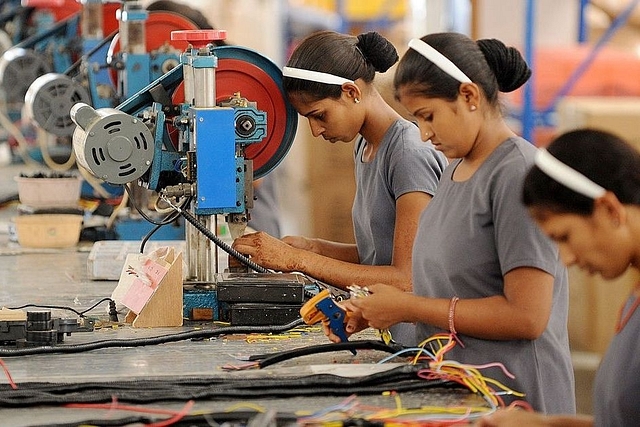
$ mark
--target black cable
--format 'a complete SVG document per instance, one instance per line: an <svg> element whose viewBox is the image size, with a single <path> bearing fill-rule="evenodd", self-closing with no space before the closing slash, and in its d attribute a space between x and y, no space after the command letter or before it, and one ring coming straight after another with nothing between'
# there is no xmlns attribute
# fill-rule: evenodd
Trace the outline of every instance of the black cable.
<svg viewBox="0 0 640 427"><path fill-rule="evenodd" d="M13 310L17 310L31 307L36 308L54 309L71 311L80 317L84 317L82 313L70 307L66 306L45 305L33 304L26 304L21 306L15 307L9 307L9 309Z"/></svg>
<svg viewBox="0 0 640 427"><path fill-rule="evenodd" d="M269 273L270 271L250 260L250 259L234 249L208 229L196 218L185 210L178 206L172 205L186 220L223 250L246 266L259 273Z"/></svg>
<svg viewBox="0 0 640 427"><path fill-rule="evenodd" d="M397 345L388 345L381 341L373 340L359 340L355 341L350 341L309 346L266 355L251 356L249 360L256 360L261 359L258 363L259 367L262 368L291 359L308 355L348 350L349 351L365 349L370 350L377 350L393 354L397 353L405 347Z"/></svg>
<svg viewBox="0 0 640 427"><path fill-rule="evenodd" d="M87 309L80 312L79 315L84 318L84 314L90 311L95 308L102 303L106 301L108 301L110 305L110 307L112 303L116 303L111 299L112 298L107 297L103 298L99 301Z"/></svg>
<svg viewBox="0 0 640 427"><path fill-rule="evenodd" d="M257 333L281 333L304 324L303 319L297 319L287 324L283 325L255 326L236 326L222 327L211 330L197 330L181 332L180 333L146 338L102 340L88 343L68 345L45 346L11 349L6 349L0 348L0 357L11 357L42 354L48 354L63 353L68 354L79 353L98 349L118 347L138 347L150 345L154 345L193 339L194 340L206 339L223 335Z"/></svg>
<svg viewBox="0 0 640 427"><path fill-rule="evenodd" d="M17 310L31 307L36 308L54 309L71 311L80 317L85 317L85 313L86 313L95 308L103 302L108 301L111 303L114 301L110 298L102 298L102 299L89 308L82 311L78 311L68 306L45 305L35 304L26 304L21 306L15 307L8 307L12 310Z"/></svg>
<svg viewBox="0 0 640 427"><path fill-rule="evenodd" d="M0 407L17 407L51 405L60 405L70 403L102 403L111 402L115 396L118 401L139 404L173 400L224 400L262 398L362 395L372 395L391 390L400 393L405 392L422 391L435 388L455 388L469 390L464 386L456 382L439 379L425 380L418 374L428 365L424 364L402 364L402 365L363 376L341 376L327 373L298 376L268 376L264 377L250 376L223 376L173 377L158 379L140 379L67 383L55 382L38 383L34 382L19 383L15 390L7 384L0 384Z"/></svg>
<svg viewBox="0 0 640 427"><path fill-rule="evenodd" d="M145 247L148 241L158 230L164 226L163 224L156 224L142 239L139 252L143 255Z"/></svg>
<svg viewBox="0 0 640 427"><path fill-rule="evenodd" d="M159 221L155 220L149 216L146 212L135 203L135 198L131 192L131 190L128 185L124 185L124 188L127 193L129 197L130 202L134 208L145 220L154 225L167 225L173 222L178 216L179 218L179 213L172 212L165 217ZM192 198L186 198L182 205L183 206L190 202Z"/></svg>

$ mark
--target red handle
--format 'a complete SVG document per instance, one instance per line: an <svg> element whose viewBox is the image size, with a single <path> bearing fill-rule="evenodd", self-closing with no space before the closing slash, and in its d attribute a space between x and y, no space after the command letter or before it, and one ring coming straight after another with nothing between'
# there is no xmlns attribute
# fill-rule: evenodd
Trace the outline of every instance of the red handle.
<svg viewBox="0 0 640 427"><path fill-rule="evenodd" d="M201 48L214 41L222 40L226 40L226 30L204 29L206 30L187 30L171 31L171 40L182 40L187 42L195 48Z"/></svg>

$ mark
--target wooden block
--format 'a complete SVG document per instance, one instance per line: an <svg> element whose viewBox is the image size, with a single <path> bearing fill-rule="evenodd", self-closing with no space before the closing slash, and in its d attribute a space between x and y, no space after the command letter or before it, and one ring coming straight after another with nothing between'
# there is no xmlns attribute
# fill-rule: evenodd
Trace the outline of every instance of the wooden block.
<svg viewBox="0 0 640 427"><path fill-rule="evenodd" d="M130 320L133 327L167 327L182 326L183 322L183 287L182 264L182 254L178 253L171 265L168 271L147 303L137 316L132 311L127 315L126 320L128 323Z"/></svg>

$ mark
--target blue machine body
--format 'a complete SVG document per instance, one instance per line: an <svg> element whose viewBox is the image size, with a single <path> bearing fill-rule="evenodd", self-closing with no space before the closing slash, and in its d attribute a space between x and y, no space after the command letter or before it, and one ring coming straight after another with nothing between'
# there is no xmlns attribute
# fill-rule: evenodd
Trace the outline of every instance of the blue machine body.
<svg viewBox="0 0 640 427"><path fill-rule="evenodd" d="M237 195L243 195L244 175L244 157L236 157L236 142L234 126L234 120L235 114L233 108L197 108L193 107L189 109L193 128L193 136L196 142L196 152L197 166L196 170L197 194L195 202L195 213L202 215L208 215L230 213L242 213L245 209L244 198Z"/></svg>

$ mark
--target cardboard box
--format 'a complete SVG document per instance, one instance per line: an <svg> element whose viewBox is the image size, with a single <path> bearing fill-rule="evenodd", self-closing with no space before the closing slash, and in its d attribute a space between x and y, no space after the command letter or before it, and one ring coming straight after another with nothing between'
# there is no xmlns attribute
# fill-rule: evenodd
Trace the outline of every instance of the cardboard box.
<svg viewBox="0 0 640 427"><path fill-rule="evenodd" d="M640 97L568 97L559 102L557 109L557 135L570 130L585 127L599 129L611 132L621 137L636 147L640 149L640 110Z"/></svg>
<svg viewBox="0 0 640 427"><path fill-rule="evenodd" d="M355 191L355 183L353 157L354 143L344 143L340 142L332 144L320 138L315 138L309 134L302 142L308 150L308 174L309 182L308 191L312 223L313 236L337 242L350 243L355 242L351 214Z"/></svg>

